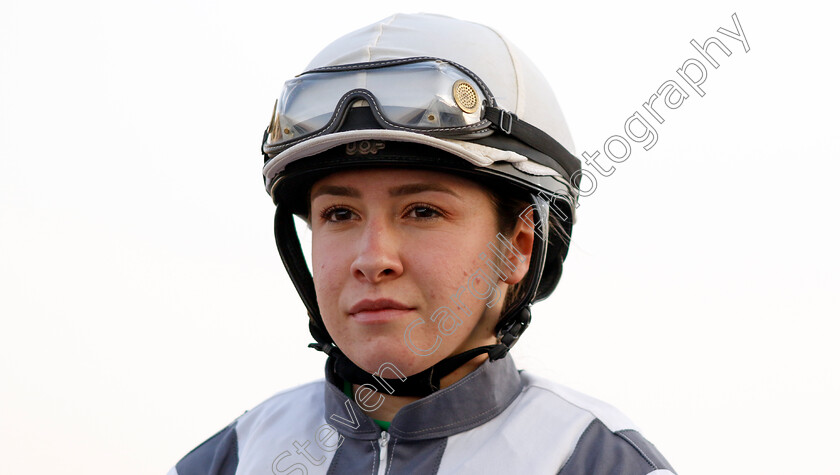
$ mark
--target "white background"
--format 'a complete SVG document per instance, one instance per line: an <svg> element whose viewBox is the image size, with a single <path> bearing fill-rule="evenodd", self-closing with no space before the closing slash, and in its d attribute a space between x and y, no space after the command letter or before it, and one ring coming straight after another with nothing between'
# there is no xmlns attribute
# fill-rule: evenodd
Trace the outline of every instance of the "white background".
<svg viewBox="0 0 840 475"><path fill-rule="evenodd" d="M552 83L572 128L579 152L598 150L687 59L700 57L688 41L718 35L734 52L708 73L705 98L694 94L678 109L666 112L657 143L649 152L638 147L582 204L564 277L552 298L536 307L534 323L513 353L519 365L616 405L635 421L681 473L838 474L838 285L838 109L835 12L815 8L816 2L790 2L780 11L763 2L559 2L550 10L531 2L348 2L332 7L319 2L122 1L2 2L0 14L0 473L162 474L190 449L274 392L322 376L323 355L310 349L305 314L273 245L271 201L261 187L260 139L282 81L301 71L311 57L334 38L401 10L442 13L493 25L529 54ZM715 32L719 26L734 30L731 14L737 12L751 49Z"/></svg>

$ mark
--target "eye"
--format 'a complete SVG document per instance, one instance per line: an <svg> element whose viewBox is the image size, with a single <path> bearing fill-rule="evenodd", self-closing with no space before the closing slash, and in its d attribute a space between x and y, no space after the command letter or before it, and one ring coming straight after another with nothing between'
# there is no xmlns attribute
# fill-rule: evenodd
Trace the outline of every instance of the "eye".
<svg viewBox="0 0 840 475"><path fill-rule="evenodd" d="M326 209L321 212L321 218L327 221L332 222L338 222L347 221L353 219L355 215L353 211L348 208L339 206L335 206Z"/></svg>
<svg viewBox="0 0 840 475"><path fill-rule="evenodd" d="M433 206L422 203L413 205L408 209L407 215L409 218L420 219L431 219L444 216L442 212Z"/></svg>

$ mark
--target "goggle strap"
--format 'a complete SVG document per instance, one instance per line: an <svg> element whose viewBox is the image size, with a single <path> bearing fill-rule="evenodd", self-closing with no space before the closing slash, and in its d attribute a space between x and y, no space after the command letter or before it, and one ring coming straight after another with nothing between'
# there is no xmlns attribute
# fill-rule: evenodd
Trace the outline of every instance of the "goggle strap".
<svg viewBox="0 0 840 475"><path fill-rule="evenodd" d="M538 128L518 118L515 114L491 105L486 105L484 116L500 131L515 138L554 159L568 174L571 179L581 168L581 161L549 135Z"/></svg>
<svg viewBox="0 0 840 475"><path fill-rule="evenodd" d="M266 127L265 132L264 130L260 151L261 153L264 158L264 163L267 163L270 159L271 158L267 153L265 149L265 146L267 142L269 134L269 129L270 128Z"/></svg>
<svg viewBox="0 0 840 475"><path fill-rule="evenodd" d="M449 61L443 60L439 58L428 56L419 56L415 57L403 58L368 62L361 62L319 67L304 71L296 77L314 73L329 72L340 72L376 69L399 65L428 61L444 61L451 64L456 64Z"/></svg>

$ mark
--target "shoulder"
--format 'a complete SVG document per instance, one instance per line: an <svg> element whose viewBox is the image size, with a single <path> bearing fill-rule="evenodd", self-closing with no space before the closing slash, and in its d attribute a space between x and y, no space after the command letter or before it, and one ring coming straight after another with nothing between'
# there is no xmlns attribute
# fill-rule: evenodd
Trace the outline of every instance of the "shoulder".
<svg viewBox="0 0 840 475"><path fill-rule="evenodd" d="M614 431L627 430L638 430L634 423L620 411L609 404L545 378L533 374L524 370L521 375L524 384L523 396L533 398L539 398L543 404L558 409L577 414L585 418L592 418L601 420L607 427Z"/></svg>
<svg viewBox="0 0 840 475"><path fill-rule="evenodd" d="M539 412L548 413L548 419L559 423L558 432L564 433L560 440L564 460L559 473L563 475L589 475L615 473L620 467L620 473L637 474L664 474L673 473L673 469L653 444L646 440L633 422L616 408L602 401L528 372L521 372L524 385L521 397L523 403L539 408Z"/></svg>
<svg viewBox="0 0 840 475"><path fill-rule="evenodd" d="M242 415L191 451L178 462L168 475L226 475L235 473L244 453L262 450L272 450L272 447L259 447L261 440L285 441L284 435L291 437L298 434L294 429L301 425L309 430L313 423L323 419L324 393L324 379L279 392ZM273 437L259 437L266 432L272 433Z"/></svg>

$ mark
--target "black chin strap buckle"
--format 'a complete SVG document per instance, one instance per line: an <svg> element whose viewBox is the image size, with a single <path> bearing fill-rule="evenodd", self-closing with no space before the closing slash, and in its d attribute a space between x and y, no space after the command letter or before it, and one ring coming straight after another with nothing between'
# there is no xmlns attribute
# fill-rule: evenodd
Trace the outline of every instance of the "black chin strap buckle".
<svg viewBox="0 0 840 475"><path fill-rule="evenodd" d="M516 317L511 319L499 330L497 335L501 344L496 346L488 352L491 361L504 357L510 349L529 325L531 321L531 317L530 306L527 306L520 311Z"/></svg>
<svg viewBox="0 0 840 475"><path fill-rule="evenodd" d="M506 356L510 349L510 347L501 344L497 344L487 351L490 361L495 361L502 358Z"/></svg>
<svg viewBox="0 0 840 475"><path fill-rule="evenodd" d="M329 343L319 342L314 343L310 343L307 347L323 352L328 355L337 347Z"/></svg>

